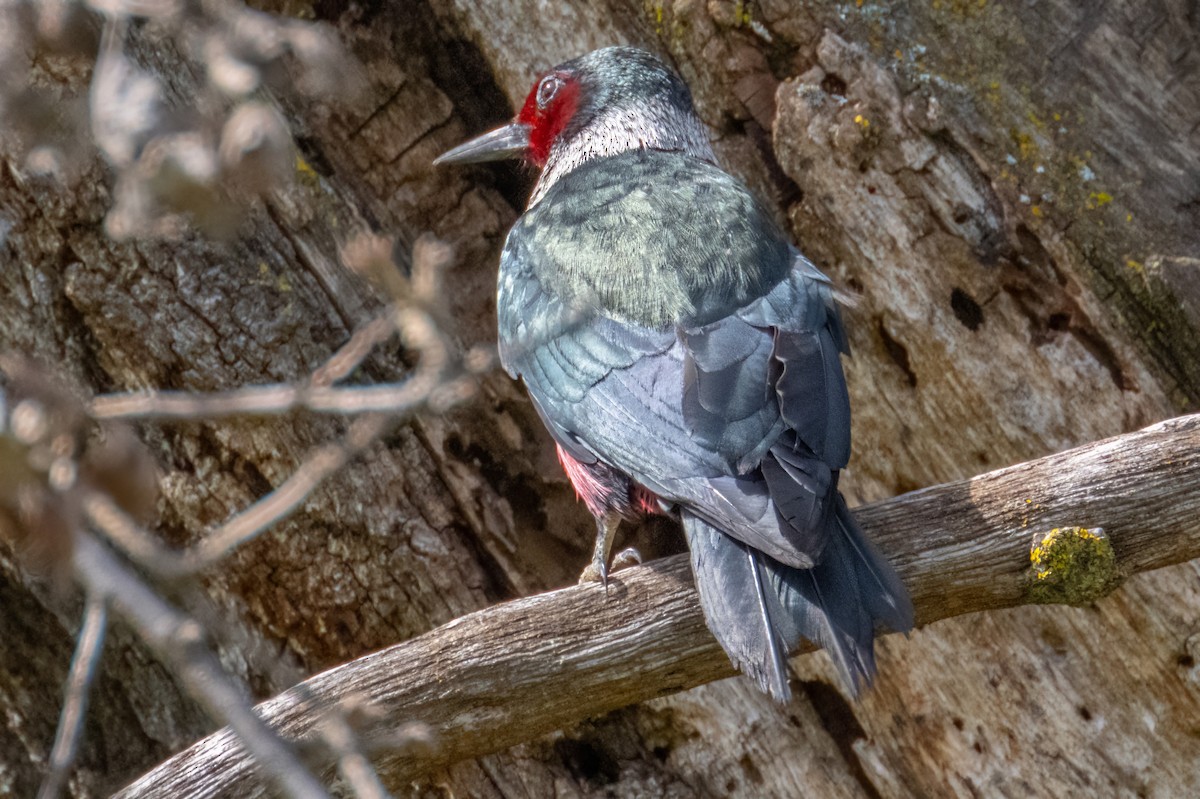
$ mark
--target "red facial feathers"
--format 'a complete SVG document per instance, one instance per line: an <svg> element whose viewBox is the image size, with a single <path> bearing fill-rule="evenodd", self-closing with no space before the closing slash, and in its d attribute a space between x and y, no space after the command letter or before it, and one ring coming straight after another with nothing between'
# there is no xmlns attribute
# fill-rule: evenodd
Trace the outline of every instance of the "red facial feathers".
<svg viewBox="0 0 1200 799"><path fill-rule="evenodd" d="M545 165L553 144L577 110L579 95L579 84L576 78L566 73L550 73L537 81L530 92L518 116L518 121L531 127L528 158L539 168Z"/></svg>

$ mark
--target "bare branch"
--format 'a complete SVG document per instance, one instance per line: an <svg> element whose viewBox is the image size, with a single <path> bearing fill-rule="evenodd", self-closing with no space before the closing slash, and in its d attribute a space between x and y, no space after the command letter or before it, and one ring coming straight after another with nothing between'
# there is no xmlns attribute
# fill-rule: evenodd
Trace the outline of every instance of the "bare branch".
<svg viewBox="0 0 1200 799"><path fill-rule="evenodd" d="M414 247L411 280L400 273L390 258L390 241L365 234L356 239L343 257L350 266L372 278L394 301L387 311L355 332L352 338L302 383L261 385L205 394L185 391L139 392L101 396L92 400L91 415L99 420L212 419L233 415L278 415L301 409L327 414L352 415L367 413L405 414L427 403L440 407L469 396L471 383L450 377L456 351L437 322L442 272L450 259L450 249L429 235L420 237ZM376 345L398 332L404 344L419 353L416 369L400 384L339 387L332 385L350 374ZM473 351L463 360L469 377L490 369L492 360Z"/></svg>
<svg viewBox="0 0 1200 799"><path fill-rule="evenodd" d="M5 427L40 465L43 439L52 439L53 461L37 467L53 490L70 499L88 522L138 563L162 576L181 576L210 566L293 512L323 480L336 473L400 420L402 414L423 405L437 411L469 396L476 388L471 373L450 376L455 350L435 321L439 275L449 258L449 248L425 236L415 249L412 282L399 273L390 259L377 258L370 267L390 285L397 303L383 316L366 325L301 385L256 387L206 396L184 393L98 398L92 415L101 419L145 416L199 418L231 413L282 412L298 407L349 414L361 413L340 441L313 449L282 485L237 514L190 549L178 553L167 548L140 525L108 490L120 481L108 480L104 468L90 470L91 480L79 481L73 437L51 434L50 419L38 402L18 403ZM76 576L101 606L90 612L80 642L48 777L40 795L52 799L61 791L73 760L89 687L102 638L92 627L103 624L104 600L111 600L149 644L173 665L186 687L219 719L228 723L265 769L293 797L325 796L320 784L301 767L297 755L261 723L202 642L202 628L162 600L126 566L86 533L77 532L72 538ZM349 375L378 344L396 333L419 354L415 371L401 384L334 389L333 384ZM386 796L352 728L339 715L325 730L348 782L367 796ZM472 352L464 362L468 369L486 367L489 361ZM85 416L79 407L69 418L82 422Z"/></svg>
<svg viewBox="0 0 1200 799"><path fill-rule="evenodd" d="M64 702L56 735L51 754L49 771L39 790L38 799L55 799L65 785L76 757L78 743L86 715L90 690L102 654L107 624L107 599L94 591L88 596L66 687Z"/></svg>
<svg viewBox="0 0 1200 799"><path fill-rule="evenodd" d="M366 274L388 290L396 303L385 313L362 327L302 384L251 387L206 395L189 392L166 392L101 396L92 401L92 414L99 419L162 418L212 418L230 414L283 413L299 408L343 414L367 413L353 422L342 441L313 449L285 483L227 521L192 548L182 552L169 551L102 492L90 492L82 501L89 521L129 555L160 575L180 576L208 567L294 511L320 483L343 467L397 422L400 415L425 405L436 413L469 397L477 389L473 376L491 367L491 359L473 350L462 360L467 373L450 377L454 348L436 322L440 299L440 275L450 258L450 249L429 235L419 238L414 249L411 281L399 272L391 257L392 241L364 233L353 240L342 257L348 265ZM419 354L418 366L403 384L340 388L332 385L350 374L377 345L396 333Z"/></svg>
<svg viewBox="0 0 1200 799"><path fill-rule="evenodd" d="M344 707L336 708L320 726L321 736L337 760L338 770L343 779L351 788L356 799L389 799L390 795L380 780L360 742L358 732L352 719L361 721L365 710L355 696L351 697Z"/></svg>
<svg viewBox="0 0 1200 799"><path fill-rule="evenodd" d="M395 334L395 324L390 314L374 319L355 331L350 340L313 373L310 379L310 385L323 387L332 385L344 379L360 365L374 347L385 342Z"/></svg>
<svg viewBox="0 0 1200 799"><path fill-rule="evenodd" d="M260 770L294 799L327 799L328 795L286 742L280 739L249 704L245 695L229 678L217 659L202 641L202 629L198 623L168 604L130 569L87 533L81 532L76 536L74 562L77 575L90 594L108 597L113 605L155 652L167 662L191 695L216 719L229 725L226 729L236 736L257 765L252 771Z"/></svg>
<svg viewBox="0 0 1200 799"><path fill-rule="evenodd" d="M181 576L199 571L219 561L239 546L255 538L271 526L290 515L324 480L338 471L379 437L397 420L389 416L374 414L355 419L343 440L318 447L308 453L304 461L280 486L234 516L191 548L177 552L162 546L158 539L135 522L108 496L99 492L90 492L83 498L83 508L89 522L130 556L147 568L162 576Z"/></svg>
<svg viewBox="0 0 1200 799"><path fill-rule="evenodd" d="M263 719L289 738L309 735L330 706L359 694L390 718L427 724L438 745L430 749L384 754L376 763L387 784L401 784L446 764L500 750L600 713L732 675L731 666L705 627L685 557L678 556L615 574L607 598L599 585L575 586L478 611L419 637L323 673L259 706ZM1031 543L1045 547L1050 528L1105 528L1119 572L1127 575L1200 557L1200 414L966 480L926 489L859 509L858 520L894 562L912 592L921 624L964 613L1029 603L1034 600ZM253 761L224 729L164 763L116 796L122 799L264 795L249 782ZM1071 560L1059 567L1070 577Z"/></svg>
<svg viewBox="0 0 1200 799"><path fill-rule="evenodd" d="M259 385L207 394L186 391L136 392L96 397L92 404L92 415L99 419L212 419L234 415L280 415L300 408L320 413L347 415L366 413L404 413L416 409L442 381L451 361L449 348L433 320L426 313L413 309L395 310L392 322L407 344L420 351L418 366L403 383L338 388L324 383L331 374L337 375L353 358L341 359L344 348L314 374L323 382L311 381L300 385L284 384ZM353 339L347 346L357 348L361 342ZM367 337L374 336L376 331L372 322Z"/></svg>

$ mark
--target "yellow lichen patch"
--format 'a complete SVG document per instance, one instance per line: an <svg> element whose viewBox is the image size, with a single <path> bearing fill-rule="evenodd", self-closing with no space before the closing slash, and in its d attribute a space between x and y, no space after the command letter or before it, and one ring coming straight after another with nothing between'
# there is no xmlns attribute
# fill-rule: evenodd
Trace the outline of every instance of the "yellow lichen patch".
<svg viewBox="0 0 1200 799"><path fill-rule="evenodd" d="M854 122L864 129L864 130L870 127L870 121L865 117L861 114L859 114L854 117Z"/></svg>
<svg viewBox="0 0 1200 799"><path fill-rule="evenodd" d="M652 12L656 35L661 36L664 30L663 24L664 22L664 9L662 5L658 3L647 4L647 8Z"/></svg>
<svg viewBox="0 0 1200 799"><path fill-rule="evenodd" d="M1034 504L1032 499L1027 498L1023 500L1025 504L1024 513L1022 514L1021 527L1023 528L1027 528L1029 524L1029 515L1030 511L1038 511L1044 507L1040 504Z"/></svg>
<svg viewBox="0 0 1200 799"><path fill-rule="evenodd" d="M1106 192L1093 192L1089 193L1086 203L1086 207L1090 210L1093 210L1105 206L1113 201L1113 196Z"/></svg>
<svg viewBox="0 0 1200 799"><path fill-rule="evenodd" d="M1035 217L1040 218L1044 216L1043 209L1038 205L1033 205L1030 210L1032 215Z"/></svg>
<svg viewBox="0 0 1200 799"><path fill-rule="evenodd" d="M312 184L318 181L319 177L313 168L304 158L297 154L295 160L295 167L297 175L302 182Z"/></svg>
<svg viewBox="0 0 1200 799"><path fill-rule="evenodd" d="M1010 138L1016 146L1019 152L1021 161L1031 161L1038 160L1039 154L1039 149L1037 144L1032 135L1014 128L1009 131Z"/></svg>
<svg viewBox="0 0 1200 799"><path fill-rule="evenodd" d="M1043 537L1034 539L1031 550L1028 583L1029 598L1038 603L1086 605L1108 594L1120 584L1122 578L1111 543L1100 528L1065 527L1053 529Z"/></svg>
<svg viewBox="0 0 1200 799"><path fill-rule="evenodd" d="M271 286L281 293L287 293L292 291L293 287L288 277L284 274L274 275L270 267L266 262L260 261L258 264L258 279L253 282L258 285Z"/></svg>
<svg viewBox="0 0 1200 799"><path fill-rule="evenodd" d="M989 103L998 108L1001 104L1003 100L1002 83L994 79L983 88L983 96Z"/></svg>
<svg viewBox="0 0 1200 799"><path fill-rule="evenodd" d="M752 19L748 3L739 1L736 7L735 14L740 26L747 26L751 23Z"/></svg>

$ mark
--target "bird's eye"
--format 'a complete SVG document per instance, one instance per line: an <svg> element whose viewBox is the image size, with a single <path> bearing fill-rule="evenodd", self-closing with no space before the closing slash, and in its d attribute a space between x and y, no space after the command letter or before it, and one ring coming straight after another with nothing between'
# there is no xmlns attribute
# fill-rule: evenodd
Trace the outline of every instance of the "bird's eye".
<svg viewBox="0 0 1200 799"><path fill-rule="evenodd" d="M556 75L547 75L540 83L537 89L536 98L537 105L541 109L545 109L554 98L562 85L562 81Z"/></svg>

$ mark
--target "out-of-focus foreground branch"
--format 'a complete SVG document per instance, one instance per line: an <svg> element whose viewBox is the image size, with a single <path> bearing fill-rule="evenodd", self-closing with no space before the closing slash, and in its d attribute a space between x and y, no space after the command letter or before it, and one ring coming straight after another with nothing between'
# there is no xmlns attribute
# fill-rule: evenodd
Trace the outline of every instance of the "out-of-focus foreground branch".
<svg viewBox="0 0 1200 799"><path fill-rule="evenodd" d="M259 769L292 797L320 797L328 795L292 748L255 714L238 682L227 675L205 642L205 630L143 580L134 565L159 577L181 578L210 566L293 512L314 489L409 414L423 408L439 411L473 394L475 374L491 364L487 352L473 351L462 359L439 325L440 273L451 256L447 247L425 236L415 243L411 278L401 276L391 258L391 241L364 233L349 245L343 255L347 265L373 278L393 300L383 315L356 333L347 344L299 384L235 390L214 395L186 393L97 397L90 411L47 371L17 356L0 354L0 473L7 475L0 493L0 530L37 566L45 567L62 581L70 576L85 589L89 600L47 776L39 799L54 799L62 789L73 764L91 684L101 652L108 607L113 607L173 670L189 693L216 719L227 725L257 761ZM166 548L141 522L154 506L154 469L149 456L128 428L112 421L131 407L133 415L167 418L206 418L216 406L223 413L286 413L316 390L343 400L337 407L309 409L349 414L363 409L356 396L371 394L370 411L351 421L342 440L314 448L282 484L183 551ZM359 704L350 698L336 706L328 706L312 744L335 755L347 784L361 797L386 796L361 749L354 717ZM338 386L377 345L394 334L417 355L417 365L402 383L378 386ZM389 739L389 748L406 745L422 737L411 733ZM100 543L93 531L115 546L130 562Z"/></svg>
<svg viewBox="0 0 1200 799"><path fill-rule="evenodd" d="M576 586L499 605L458 619L425 635L327 671L257 707L263 719L285 737L302 740L312 736L326 709L353 697L370 704L381 721L362 735L368 749L401 722L424 724L433 736L432 746L388 753L375 746L377 768L386 781L396 785L438 766L496 751L612 709L729 676L733 670L705 628L685 557L679 556L616 574L606 592L596 585ZM857 517L897 567L912 591L920 624L968 612L1046 601L1093 602L1126 576L1200 557L1200 415L1193 415L967 480L922 490L859 509ZM264 795L252 761L229 730L219 731L159 766L116 796L125 799Z"/></svg>

